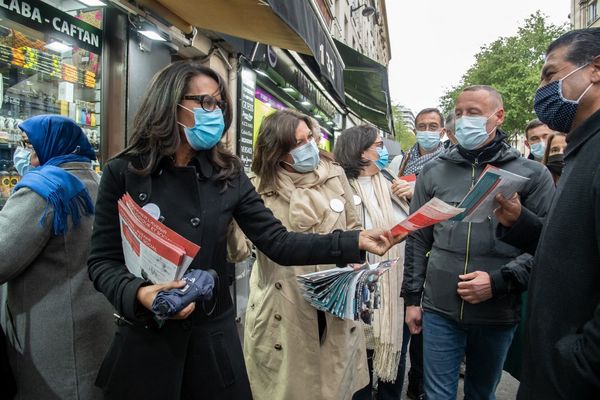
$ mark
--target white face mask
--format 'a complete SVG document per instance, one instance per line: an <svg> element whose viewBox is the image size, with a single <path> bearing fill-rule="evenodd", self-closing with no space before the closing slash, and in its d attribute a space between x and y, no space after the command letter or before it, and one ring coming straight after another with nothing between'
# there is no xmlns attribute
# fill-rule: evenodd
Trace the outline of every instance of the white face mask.
<svg viewBox="0 0 600 400"><path fill-rule="evenodd" d="M30 170L34 168L31 165L31 160L32 150L28 148L18 147L15 150L13 157L13 163L15 168L21 177L23 176Z"/></svg>

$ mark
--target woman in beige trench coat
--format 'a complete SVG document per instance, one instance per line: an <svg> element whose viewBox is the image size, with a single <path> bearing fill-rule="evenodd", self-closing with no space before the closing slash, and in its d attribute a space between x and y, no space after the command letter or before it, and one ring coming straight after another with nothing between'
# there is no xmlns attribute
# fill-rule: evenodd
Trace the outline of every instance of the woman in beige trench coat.
<svg viewBox="0 0 600 400"><path fill-rule="evenodd" d="M329 314L317 311L303 298L296 280L297 275L335 267L331 265L320 265L297 267L281 267L259 252L250 280L250 293L244 333L244 354L254 400L286 400L303 399L342 400L351 399L353 394L369 382L363 332L358 323L337 318ZM290 231L328 233L337 229L357 229L361 228L352 200L352 191L342 168L328 160L322 159L312 138L310 119L305 115L289 110L283 110L266 117L260 129L253 165L253 182L265 203Z"/></svg>

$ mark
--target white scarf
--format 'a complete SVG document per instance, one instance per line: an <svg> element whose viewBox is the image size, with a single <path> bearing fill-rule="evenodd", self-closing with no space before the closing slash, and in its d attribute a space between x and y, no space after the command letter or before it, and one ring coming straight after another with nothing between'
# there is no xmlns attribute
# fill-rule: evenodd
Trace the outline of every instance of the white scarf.
<svg viewBox="0 0 600 400"><path fill-rule="evenodd" d="M372 255L375 261L399 258L395 268L391 269L380 278L381 301L380 308L374 311L373 319L371 324L374 338L374 353L373 368L379 379L388 382L395 382L402 346L402 342L404 315L403 301L400 297L400 293L403 277L404 253L398 244L389 250L383 257ZM382 173L372 176L372 183L379 207L369 204L367 195L356 178L349 182L363 202L361 203L369 214L374 228L389 229L398 222L395 218L390 188Z"/></svg>

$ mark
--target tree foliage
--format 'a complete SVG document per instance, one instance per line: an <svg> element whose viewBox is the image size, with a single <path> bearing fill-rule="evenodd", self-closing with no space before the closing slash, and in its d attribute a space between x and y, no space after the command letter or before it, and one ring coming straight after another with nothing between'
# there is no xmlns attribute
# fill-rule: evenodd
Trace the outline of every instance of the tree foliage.
<svg viewBox="0 0 600 400"><path fill-rule="evenodd" d="M396 104L392 106L393 117L395 132L395 138L400 144L403 151L407 151L416 143L416 139L415 135L406 125L403 120L399 105Z"/></svg>
<svg viewBox="0 0 600 400"><path fill-rule="evenodd" d="M544 57L547 46L555 39L567 30L566 25L557 26L547 22L545 15L538 11L525 20L515 36L502 37L488 45L482 47L479 53L475 56L476 61L463 76L459 84L448 90L440 100L442 108L446 114L452 110L457 96L467 86L483 84L492 86L502 94L506 113L503 128L510 136L521 133L529 120L536 118L533 109L533 101L540 79L540 72L544 62Z"/></svg>

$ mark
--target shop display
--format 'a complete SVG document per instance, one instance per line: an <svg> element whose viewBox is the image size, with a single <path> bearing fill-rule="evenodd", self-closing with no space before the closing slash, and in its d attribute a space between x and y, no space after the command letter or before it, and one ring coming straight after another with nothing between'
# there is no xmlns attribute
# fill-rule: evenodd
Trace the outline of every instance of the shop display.
<svg viewBox="0 0 600 400"><path fill-rule="evenodd" d="M21 142L21 132L17 126L25 119L39 114L57 114L69 117L79 124L98 154L100 147L101 130L100 123L100 55L94 53L70 43L64 44L60 51L50 44L57 41L43 32L38 32L7 18L0 21L0 209L10 195L19 178L13 166L12 158L14 150ZM100 28L102 23L102 11L73 11L76 18ZM63 12L56 8L56 14Z"/></svg>

